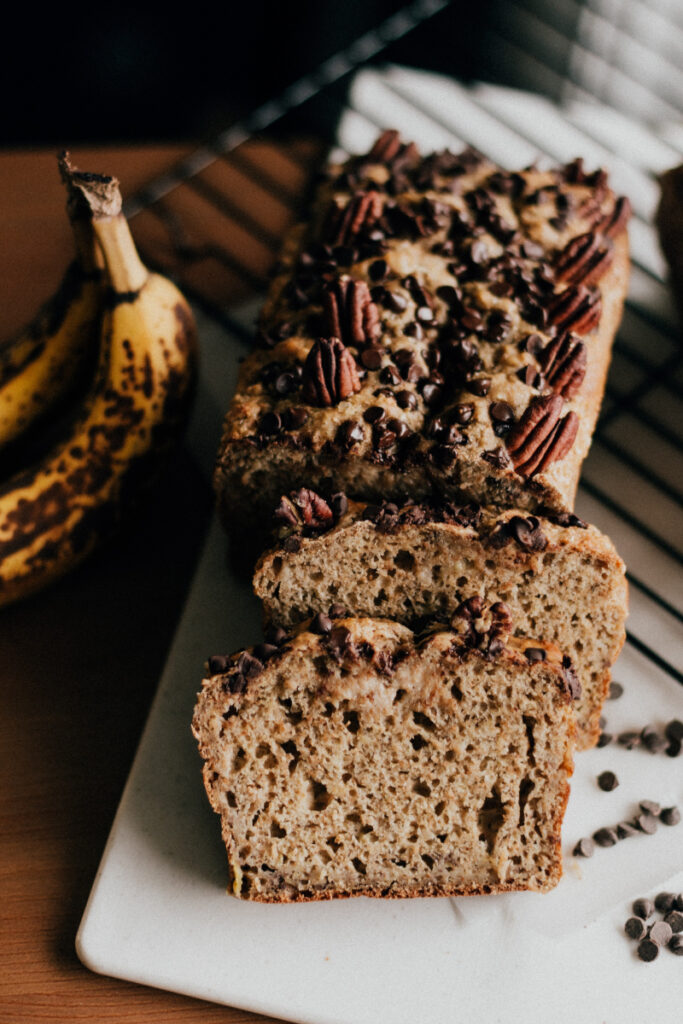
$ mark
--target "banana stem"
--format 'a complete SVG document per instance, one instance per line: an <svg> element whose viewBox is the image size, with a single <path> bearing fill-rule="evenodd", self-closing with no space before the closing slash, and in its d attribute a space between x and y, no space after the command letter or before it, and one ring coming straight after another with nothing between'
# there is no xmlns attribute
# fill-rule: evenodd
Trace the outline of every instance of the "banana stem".
<svg viewBox="0 0 683 1024"><path fill-rule="evenodd" d="M119 294L136 293L143 287L150 273L140 259L127 222L123 214L113 217L93 220L93 230L103 254L110 283L114 291Z"/></svg>

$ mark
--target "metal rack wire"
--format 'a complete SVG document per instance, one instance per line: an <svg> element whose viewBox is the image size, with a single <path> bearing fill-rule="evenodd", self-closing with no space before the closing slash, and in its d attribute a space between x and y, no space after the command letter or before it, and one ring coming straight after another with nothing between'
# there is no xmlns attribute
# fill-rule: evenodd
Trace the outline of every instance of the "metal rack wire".
<svg viewBox="0 0 683 1024"><path fill-rule="evenodd" d="M556 163L582 154L589 163L608 165L614 187L628 193L633 203L631 287L610 373L603 411L581 481L579 509L613 536L628 565L633 605L627 642L670 677L683 684L683 596L680 568L683 561L683 364L678 325L666 284L666 270L653 232L652 218L658 195L656 173L681 161L683 154L617 113L603 123L581 103L561 109L540 97L530 97L534 114L509 90L482 85L468 88L451 81L438 97L420 73L390 68L386 74L367 70L369 61L447 6L449 0L417 0L205 146L127 201L126 208L147 261L174 275L192 300L225 328L230 338L248 342L251 326L233 312L238 302L262 293L285 230L296 217L325 149L344 142L344 117L373 135L385 128L420 122L429 138L439 138L452 148L470 144L501 164L522 165L538 157Z"/></svg>

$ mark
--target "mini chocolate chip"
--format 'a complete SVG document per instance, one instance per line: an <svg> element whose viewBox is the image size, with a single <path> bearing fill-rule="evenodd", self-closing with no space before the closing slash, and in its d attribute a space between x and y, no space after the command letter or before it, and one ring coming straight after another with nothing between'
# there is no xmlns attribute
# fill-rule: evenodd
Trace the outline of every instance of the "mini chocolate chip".
<svg viewBox="0 0 683 1024"><path fill-rule="evenodd" d="M330 632L333 624L330 618L320 611L311 621L308 631L319 634L325 634Z"/></svg>
<svg viewBox="0 0 683 1024"><path fill-rule="evenodd" d="M542 662L546 660L547 655L545 649L530 647L524 650L524 655L530 663Z"/></svg>
<svg viewBox="0 0 683 1024"><path fill-rule="evenodd" d="M281 430L282 424L280 416L276 413L271 411L262 415L258 422L258 432L265 435L275 435Z"/></svg>
<svg viewBox="0 0 683 1024"><path fill-rule="evenodd" d="M597 778L598 785L600 789L606 792L612 791L618 787L619 783L617 776L612 771L604 771Z"/></svg>
<svg viewBox="0 0 683 1024"><path fill-rule="evenodd" d="M661 892L655 897L654 904L655 909L661 913L665 914L674 909L676 900L676 894L668 892Z"/></svg>
<svg viewBox="0 0 683 1024"><path fill-rule="evenodd" d="M274 656L278 652L278 648L276 645L267 643L262 643L254 646L254 655L263 662Z"/></svg>
<svg viewBox="0 0 683 1024"><path fill-rule="evenodd" d="M635 824L639 830L646 834L651 835L655 833L657 829L657 819L649 814L641 814L635 818Z"/></svg>
<svg viewBox="0 0 683 1024"><path fill-rule="evenodd" d="M442 389L439 385L428 382L422 387L422 397L425 403L429 406L437 404L440 399L442 393Z"/></svg>
<svg viewBox="0 0 683 1024"><path fill-rule="evenodd" d="M606 848L613 846L617 843L618 837L615 829L611 827L604 827L593 833L593 838L598 846Z"/></svg>
<svg viewBox="0 0 683 1024"><path fill-rule="evenodd" d="M680 740L672 740L667 747L665 752L667 756L672 757L677 757L680 755L683 745Z"/></svg>
<svg viewBox="0 0 683 1024"><path fill-rule="evenodd" d="M386 412L381 406L373 406L364 411L363 418L367 423L374 424L380 424L386 417Z"/></svg>
<svg viewBox="0 0 683 1024"><path fill-rule="evenodd" d="M619 734L617 741L619 744L630 750L639 745L641 741L640 736L637 732L631 731L627 731Z"/></svg>
<svg viewBox="0 0 683 1024"><path fill-rule="evenodd" d="M623 686L619 683L615 681L610 683L608 698L610 700L615 700L621 697L624 691Z"/></svg>
<svg viewBox="0 0 683 1024"><path fill-rule="evenodd" d="M299 429L306 423L309 417L309 414L307 410L301 407L293 407L288 410L289 421L291 429Z"/></svg>
<svg viewBox="0 0 683 1024"><path fill-rule="evenodd" d="M671 927L672 933L677 934L683 932L683 912L676 910L671 910L666 915L664 921Z"/></svg>
<svg viewBox="0 0 683 1024"><path fill-rule="evenodd" d="M382 368L380 375L380 380L383 384L392 385L398 385L402 383L402 379L397 369L394 365L390 364Z"/></svg>
<svg viewBox="0 0 683 1024"><path fill-rule="evenodd" d="M665 730L665 734L668 739L672 741L683 742L683 723L679 720L675 719L666 724Z"/></svg>
<svg viewBox="0 0 683 1024"><path fill-rule="evenodd" d="M624 929L629 938L636 940L640 940L645 936L647 929L644 921L638 917L630 917L625 924Z"/></svg>
<svg viewBox="0 0 683 1024"><path fill-rule="evenodd" d="M660 814L661 808L660 804L649 800L639 801L639 807L644 814L649 814L657 817Z"/></svg>
<svg viewBox="0 0 683 1024"><path fill-rule="evenodd" d="M474 411L474 407L471 403L457 404L451 412L451 416L454 422L464 425L471 421Z"/></svg>
<svg viewBox="0 0 683 1024"><path fill-rule="evenodd" d="M654 903L650 900L646 898L639 898L633 902L632 909L634 914L644 920L646 920L654 914L655 908Z"/></svg>
<svg viewBox="0 0 683 1024"><path fill-rule="evenodd" d="M637 834L638 830L632 823L624 821L617 825L617 834L620 840L631 837Z"/></svg>
<svg viewBox="0 0 683 1024"><path fill-rule="evenodd" d="M681 956L683 955L683 934L674 934L668 945L668 949L676 955Z"/></svg>
<svg viewBox="0 0 683 1024"><path fill-rule="evenodd" d="M593 855L595 847L593 840L589 838L582 838L576 845L573 850L573 855L587 858Z"/></svg>
<svg viewBox="0 0 683 1024"><path fill-rule="evenodd" d="M612 734L605 732L601 732L597 742L597 747L602 748L610 744L613 738Z"/></svg>
<svg viewBox="0 0 683 1024"><path fill-rule="evenodd" d="M659 816L661 822L667 826L674 826L680 823L681 819L681 813L678 807L672 806L673 807L663 809Z"/></svg>
<svg viewBox="0 0 683 1024"><path fill-rule="evenodd" d="M467 382L465 386L466 390L479 397L483 397L487 395L490 389L491 384L491 380L487 378L476 378Z"/></svg>
<svg viewBox="0 0 683 1024"><path fill-rule="evenodd" d="M364 436L363 424L358 421L346 420L339 427L336 434L336 441L345 448L349 448L353 445L363 440Z"/></svg>
<svg viewBox="0 0 683 1024"><path fill-rule="evenodd" d="M642 744L653 754L659 753L665 749L667 745L666 739L659 734L650 726L645 726L640 735Z"/></svg>
<svg viewBox="0 0 683 1024"><path fill-rule="evenodd" d="M642 961L649 962L653 961L659 955L659 947L657 943L649 938L644 938L639 943L637 949L638 956Z"/></svg>
<svg viewBox="0 0 683 1024"><path fill-rule="evenodd" d="M661 920L653 924L649 931L649 937L660 946L664 946L668 945L673 933L671 926L665 920Z"/></svg>
<svg viewBox="0 0 683 1024"><path fill-rule="evenodd" d="M361 352L359 359L363 367L368 370L376 370L380 368L382 364L382 359L384 350L377 347L370 347Z"/></svg>
<svg viewBox="0 0 683 1024"><path fill-rule="evenodd" d="M395 399L400 408L405 409L415 409L417 405L417 400L415 394L409 391L404 390L397 392Z"/></svg>

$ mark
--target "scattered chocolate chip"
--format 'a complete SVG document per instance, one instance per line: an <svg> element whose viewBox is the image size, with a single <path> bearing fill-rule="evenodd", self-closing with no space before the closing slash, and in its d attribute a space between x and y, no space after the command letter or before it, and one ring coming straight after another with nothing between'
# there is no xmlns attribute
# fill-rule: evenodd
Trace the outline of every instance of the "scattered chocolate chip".
<svg viewBox="0 0 683 1024"><path fill-rule="evenodd" d="M630 917L625 924L624 929L629 938L636 940L640 940L646 935L647 929L645 922L640 917Z"/></svg>
<svg viewBox="0 0 683 1024"><path fill-rule="evenodd" d="M310 632L321 634L325 634L330 632L333 624L330 618L320 611L311 621L309 628Z"/></svg>
<svg viewBox="0 0 683 1024"><path fill-rule="evenodd" d="M654 904L654 908L660 912L665 914L674 909L676 901L676 894L668 892L661 892L655 897Z"/></svg>
<svg viewBox="0 0 683 1024"><path fill-rule="evenodd" d="M642 812L649 815L658 816L661 810L660 804L653 801L645 800L639 802L639 806Z"/></svg>
<svg viewBox="0 0 683 1024"><path fill-rule="evenodd" d="M640 735L641 741L648 751L654 754L659 753L665 749L667 745L667 741L650 726L645 726Z"/></svg>
<svg viewBox="0 0 683 1024"><path fill-rule="evenodd" d="M619 783L617 776L612 771L604 771L597 778L598 785L600 789L606 792L612 791L618 787Z"/></svg>
<svg viewBox="0 0 683 1024"><path fill-rule="evenodd" d="M608 698L610 700L614 700L618 699L622 696L624 691L622 686L619 682L614 681L610 683Z"/></svg>
<svg viewBox="0 0 683 1024"><path fill-rule="evenodd" d="M632 731L627 731L619 734L617 738L617 742L629 750L633 749L640 744L641 740L639 733Z"/></svg>
<svg viewBox="0 0 683 1024"><path fill-rule="evenodd" d="M610 744L613 738L612 734L603 731L601 732L597 742L597 747L602 748Z"/></svg>
<svg viewBox="0 0 683 1024"><path fill-rule="evenodd" d="M595 845L592 839L588 838L582 838L576 845L573 850L573 855L587 858L592 856L595 849Z"/></svg>
<svg viewBox="0 0 683 1024"><path fill-rule="evenodd" d="M649 814L641 814L635 818L635 824L639 830L646 834L650 835L655 833L657 829L657 819Z"/></svg>
<svg viewBox="0 0 683 1024"><path fill-rule="evenodd" d="M665 730L665 734L668 739L675 742L683 742L683 723L679 720L675 719L666 724Z"/></svg>
<svg viewBox="0 0 683 1024"><path fill-rule="evenodd" d="M620 840L631 837L637 834L638 830L632 823L624 821L617 825L617 834Z"/></svg>
<svg viewBox="0 0 683 1024"><path fill-rule="evenodd" d="M634 914L644 920L646 920L654 914L655 908L654 903L650 900L646 898L639 898L633 902L632 909Z"/></svg>
<svg viewBox="0 0 683 1024"><path fill-rule="evenodd" d="M673 740L669 742L669 743L665 751L666 755L670 757L677 757L680 755L683 745L680 740Z"/></svg>
<svg viewBox="0 0 683 1024"><path fill-rule="evenodd" d="M637 950L638 957L645 962L650 962L656 959L659 953L659 947L657 943L648 937L641 940L638 945Z"/></svg>
<svg viewBox="0 0 683 1024"><path fill-rule="evenodd" d="M276 654L277 654L279 648L275 644L267 643L262 643L254 646L254 654L260 661L264 662L268 660Z"/></svg>
<svg viewBox="0 0 683 1024"><path fill-rule="evenodd" d="M683 932L683 912L676 910L670 910L666 915L664 920L670 927L673 934L679 934Z"/></svg>
<svg viewBox="0 0 683 1024"><path fill-rule="evenodd" d="M673 933L671 926L665 920L661 920L654 923L649 930L649 938L660 946L664 946L668 945Z"/></svg>
<svg viewBox="0 0 683 1024"><path fill-rule="evenodd" d="M680 956L683 955L683 934L678 933L673 935L668 945L668 949L676 955Z"/></svg>
<svg viewBox="0 0 683 1024"><path fill-rule="evenodd" d="M613 846L618 842L618 836L616 830L611 827L604 827L593 833L593 838L598 846L606 848Z"/></svg>
<svg viewBox="0 0 683 1024"><path fill-rule="evenodd" d="M659 814L659 818L662 823L667 826L674 826L680 823L681 819L681 813L678 807L672 806L672 807L663 809Z"/></svg>

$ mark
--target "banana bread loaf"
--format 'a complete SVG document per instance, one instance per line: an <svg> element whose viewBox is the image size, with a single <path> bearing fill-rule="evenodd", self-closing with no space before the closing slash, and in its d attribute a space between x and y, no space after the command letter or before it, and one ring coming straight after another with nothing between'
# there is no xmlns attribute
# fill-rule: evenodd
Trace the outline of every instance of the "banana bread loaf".
<svg viewBox="0 0 683 1024"><path fill-rule="evenodd" d="M457 628L416 635L404 626L383 620L351 618L329 622L318 617L298 633L227 658L212 658L196 707L192 728L204 761L204 781L212 807L221 817L232 891L239 897L270 902L324 899L342 896L433 896L552 888L561 876L560 828L569 792L574 722L570 691L557 650L535 641L505 640L510 618L504 606L495 606L476 618L464 608Z"/></svg>
<svg viewBox="0 0 683 1024"><path fill-rule="evenodd" d="M601 402L612 341L621 316L628 275L628 200L614 197L603 170L588 174L580 161L550 170L503 171L473 151L421 155L390 131L379 139L369 154L330 169L318 191L309 222L298 226L288 238L262 313L258 338L262 346L243 361L236 393L225 420L215 474L218 502L228 525L243 529L264 524L281 494L302 485L329 493L340 490L363 500L424 499L432 495L525 509L570 510Z"/></svg>
<svg viewBox="0 0 683 1024"><path fill-rule="evenodd" d="M276 514L279 525L279 542L258 561L253 581L256 595L263 601L266 620L288 628L314 614L339 604L349 615L386 617L414 628L420 621L437 619L448 623L461 601L475 596L487 602L502 600L509 605L517 631L555 643L573 664L582 688L575 706L580 750L595 745L600 733L599 721L613 665L624 642L627 592L624 566L609 538L571 513L536 517L519 510L502 510L447 504L359 504L337 494L329 503L314 492L304 489L282 498Z"/></svg>

